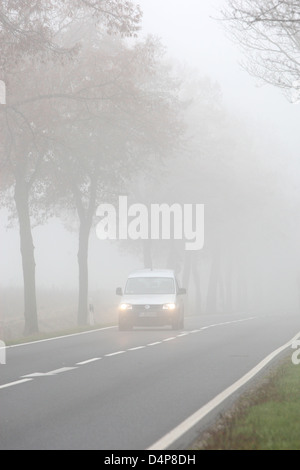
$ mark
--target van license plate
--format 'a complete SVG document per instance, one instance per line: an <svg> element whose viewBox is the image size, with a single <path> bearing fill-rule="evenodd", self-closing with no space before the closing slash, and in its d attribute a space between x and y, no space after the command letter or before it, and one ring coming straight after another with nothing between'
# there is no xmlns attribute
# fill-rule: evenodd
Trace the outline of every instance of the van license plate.
<svg viewBox="0 0 300 470"><path fill-rule="evenodd" d="M145 311L146 312L141 312L139 316L142 318L153 318L157 317L157 312Z"/></svg>

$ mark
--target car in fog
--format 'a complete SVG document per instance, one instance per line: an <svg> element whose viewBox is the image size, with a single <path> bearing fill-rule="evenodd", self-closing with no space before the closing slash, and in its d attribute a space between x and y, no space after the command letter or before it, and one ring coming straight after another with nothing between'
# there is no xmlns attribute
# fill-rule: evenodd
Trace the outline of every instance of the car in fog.
<svg viewBox="0 0 300 470"><path fill-rule="evenodd" d="M118 311L118 316L119 330L123 331L132 329L136 326L164 326L169 325L175 330L184 329L184 297L186 290L180 287L174 271L170 270L149 270L144 270L136 271L129 275L126 284L124 292L121 288L117 288L116 294L122 297Z"/></svg>

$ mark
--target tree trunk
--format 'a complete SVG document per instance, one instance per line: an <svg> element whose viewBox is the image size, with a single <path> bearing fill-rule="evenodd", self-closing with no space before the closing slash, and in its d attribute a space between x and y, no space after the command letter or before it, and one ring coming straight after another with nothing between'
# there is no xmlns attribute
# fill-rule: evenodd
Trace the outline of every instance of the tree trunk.
<svg viewBox="0 0 300 470"><path fill-rule="evenodd" d="M147 269L153 269L152 252L152 245L151 240L144 240L143 243L143 254L144 268Z"/></svg>
<svg viewBox="0 0 300 470"><path fill-rule="evenodd" d="M190 281L192 265L192 252L190 251L185 251L184 254L183 266L182 283L182 287L186 289L187 291L187 295L185 299L185 314L186 314L190 315L194 313L193 310L193 306L192 299L190 295Z"/></svg>
<svg viewBox="0 0 300 470"><path fill-rule="evenodd" d="M23 276L24 284L24 314L25 320L24 335L28 335L36 333L39 331L38 322L36 297L35 262L33 241L31 228L29 210L29 203L28 184L21 178L17 178L16 181L15 192L14 196L15 200L19 223L20 235L20 247L22 259Z"/></svg>
<svg viewBox="0 0 300 470"><path fill-rule="evenodd" d="M192 265L192 271L194 280L195 290L195 306L196 310L195 311L196 315L201 315L202 311L201 307L202 305L201 292L200 279L198 261L197 257L196 256L193 260Z"/></svg>
<svg viewBox="0 0 300 470"><path fill-rule="evenodd" d="M232 283L233 265L231 257L228 261L227 270L226 269L225 289L225 313L233 313L232 291Z"/></svg>
<svg viewBox="0 0 300 470"><path fill-rule="evenodd" d="M246 311L248 309L247 292L247 284L246 275L244 269L244 267L240 266L239 267L238 283L237 288L237 309L239 313L242 312Z"/></svg>
<svg viewBox="0 0 300 470"><path fill-rule="evenodd" d="M192 252L188 251L185 251L184 260L184 265L183 272L182 283L183 287L187 289L188 290L190 284L190 280L192 264Z"/></svg>
<svg viewBox="0 0 300 470"><path fill-rule="evenodd" d="M85 219L80 220L79 241L78 257L79 277L79 286L78 309L78 325L87 325L88 323L88 260L89 238L91 228L91 224Z"/></svg>
<svg viewBox="0 0 300 470"><path fill-rule="evenodd" d="M213 314L217 313L218 290L220 274L220 255L219 250L216 250L214 254L212 264L207 296L207 314Z"/></svg>
<svg viewBox="0 0 300 470"><path fill-rule="evenodd" d="M174 241L175 240L170 240L168 243L168 248L166 264L166 269L172 269L175 273L175 274L178 278L182 270L183 264L182 256L179 250Z"/></svg>

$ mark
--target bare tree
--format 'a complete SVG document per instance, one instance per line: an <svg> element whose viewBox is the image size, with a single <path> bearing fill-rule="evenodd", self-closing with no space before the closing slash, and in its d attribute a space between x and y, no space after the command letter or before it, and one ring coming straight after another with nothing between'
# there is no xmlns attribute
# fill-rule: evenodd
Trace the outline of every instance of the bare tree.
<svg viewBox="0 0 300 470"><path fill-rule="evenodd" d="M246 53L247 58L243 65L250 74L261 79L266 82L282 89L291 101L299 100L300 96L300 4L298 0L228 0L228 8L222 13L226 23L236 40Z"/></svg>
<svg viewBox="0 0 300 470"><path fill-rule="evenodd" d="M45 58L61 57L64 61L67 53L75 53L77 49L76 45L67 47L61 44L59 37L60 33L71 25L92 17L95 23L101 23L109 34L120 34L124 36L135 36L140 28L141 10L134 2L122 0L45 0L41 2L37 0L2 0L0 6L0 35L1 49L0 68L6 68L29 56L39 56Z"/></svg>
<svg viewBox="0 0 300 470"><path fill-rule="evenodd" d="M64 32L72 25L88 21L93 21L93 27L98 26L110 34L118 34L122 36L135 36L140 26L141 11L133 2L121 0L46 0L42 2L34 0L2 0L0 7L0 44L1 48L0 69L0 79L7 85L7 104L0 106L1 135L0 148L1 189L13 188L14 196L19 224L24 283L24 300L25 334L30 334L38 331L38 323L36 299L34 246L31 228L32 202L36 197L40 197L44 190L45 174L41 177L43 165L49 157L50 148L51 125L56 121L52 113L54 100L63 99L69 103L83 101L83 96L73 96L73 91L67 96L58 95L55 90L55 84L51 83L48 76L42 83L38 81L39 73L48 64L54 69L74 61L81 47L74 41L67 44L63 44Z"/></svg>
<svg viewBox="0 0 300 470"><path fill-rule="evenodd" d="M91 49L84 44L75 64L64 69L61 93L67 96L71 93L69 87L73 87L75 106L66 108L63 100L59 102L61 130L56 135L57 145L53 161L57 172L58 186L65 196L62 200L62 205L75 208L79 221L79 247L78 251L79 281L78 324L86 324L88 317L88 260L89 238L97 207L102 202L114 202L119 194L129 194L136 184L139 173L156 165L166 156L170 154L180 135L181 129L178 111L177 86L161 59L161 47L157 41L150 38L130 48L120 41L106 39L106 48L97 49L97 37L90 38L94 45Z"/></svg>

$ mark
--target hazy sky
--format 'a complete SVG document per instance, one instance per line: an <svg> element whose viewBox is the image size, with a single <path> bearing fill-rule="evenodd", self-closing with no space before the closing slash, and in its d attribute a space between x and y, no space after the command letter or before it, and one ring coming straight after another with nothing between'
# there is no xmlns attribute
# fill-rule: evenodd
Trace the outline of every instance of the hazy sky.
<svg viewBox="0 0 300 470"><path fill-rule="evenodd" d="M230 107L260 125L266 127L266 131L275 131L277 138L287 146L289 139L291 144L290 149L294 151L296 142L298 149L300 142L299 124L300 112L300 105L295 106L289 103L279 90L268 85L261 86L255 78L251 77L240 67L240 62L243 57L237 44L233 43L224 29L221 22L216 19L220 17L222 8L227 4L226 0L141 0L139 3L144 11L143 30L158 36L167 47L168 54L189 66L199 69L200 74L206 75L219 82L222 89L225 103L230 103Z"/></svg>
<svg viewBox="0 0 300 470"><path fill-rule="evenodd" d="M234 112L251 120L268 135L274 135L286 150L286 163L296 181L300 170L298 162L298 150L300 146L299 120L300 114L300 106L290 104L278 89L268 86L258 86L255 79L242 70L238 63L241 57L238 47L228 39L220 23L212 17L217 17L227 0L139 0L144 13L142 36L148 33L158 36L166 47L168 55L189 67L198 69L200 74L218 81L223 91L224 101ZM62 226L51 226L51 235L49 239L49 228L38 228L34 230L35 239L40 242L36 245L36 257L42 256L37 267L41 283L50 285L64 283L64 272L60 263L72 268L68 275L69 283L76 286L77 273L76 258L77 242L76 237L65 232ZM18 233L4 230L5 220L2 216L0 226L1 251L0 284L21 284L22 280ZM97 248L97 256L93 257L93 271L97 272L97 258L99 261L99 277L108 258L111 265L118 261L119 253L112 250L107 259L108 248L93 239L93 243Z"/></svg>

